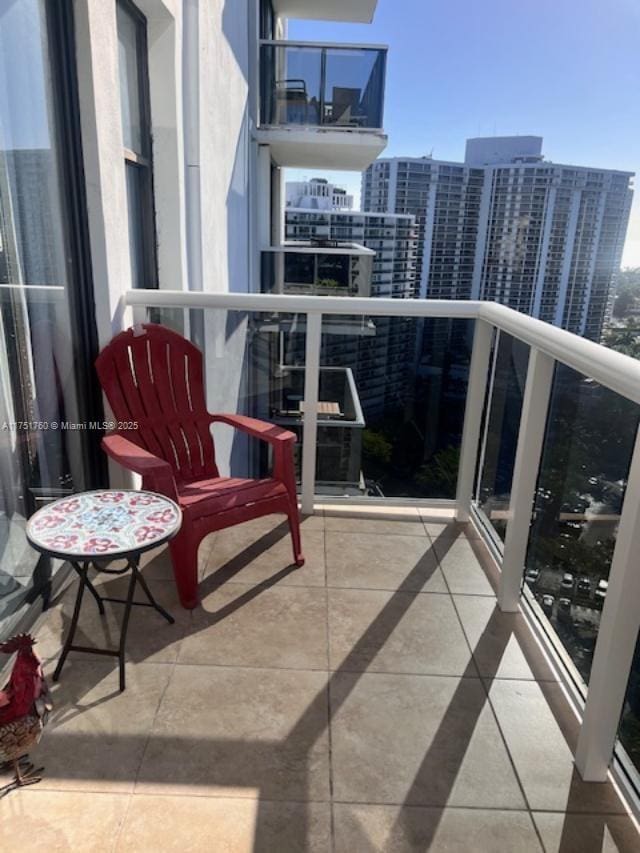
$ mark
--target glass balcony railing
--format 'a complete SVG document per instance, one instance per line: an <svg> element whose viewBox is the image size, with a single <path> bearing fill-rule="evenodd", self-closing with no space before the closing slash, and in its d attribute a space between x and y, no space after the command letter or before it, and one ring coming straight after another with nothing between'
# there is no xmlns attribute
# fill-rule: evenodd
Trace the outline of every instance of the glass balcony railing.
<svg viewBox="0 0 640 853"><path fill-rule="evenodd" d="M387 48L381 47L365 47L265 41L260 46L261 99L260 106L260 121L262 126L319 126L337 128L381 130L383 123L384 86Z"/></svg>
<svg viewBox="0 0 640 853"><path fill-rule="evenodd" d="M370 296L373 259L375 252L357 244L328 241L320 243L316 241L271 247L261 253L261 288L263 293L279 293L344 296Z"/></svg>

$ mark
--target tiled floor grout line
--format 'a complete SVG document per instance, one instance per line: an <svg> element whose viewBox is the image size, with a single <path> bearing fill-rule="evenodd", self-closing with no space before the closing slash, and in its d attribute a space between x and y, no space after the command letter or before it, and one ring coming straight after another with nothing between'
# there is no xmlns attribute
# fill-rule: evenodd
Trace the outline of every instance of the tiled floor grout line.
<svg viewBox="0 0 640 853"><path fill-rule="evenodd" d="M327 682L326 684L327 720L328 763L329 775L329 806L330 838L331 852L335 852L335 820L333 802L334 798L333 767L332 724L330 687L331 675L331 641L329 611L329 595L327 567L326 530L323 536L325 585L325 595L326 609L325 613L326 625Z"/></svg>
<svg viewBox="0 0 640 853"><path fill-rule="evenodd" d="M174 662L158 701L153 717L150 723L147 735L142 752L141 759L136 772L133 787L132 796L136 796L136 789L141 770L143 766L147 751L153 732L156 720L161 706L170 684L174 675L177 663L177 658ZM183 635L178 646L178 655L179 653L180 644L184 638Z"/></svg>
<svg viewBox="0 0 640 853"><path fill-rule="evenodd" d="M522 813L529 813L533 815L566 815L574 817L593 817L605 819L628 819L627 813L620 811L592 811L553 809L547 808L531 809L524 807L442 803L433 802L423 803L408 803L390 800L355 800L333 799L335 805L351 806L394 807L410 810L435 810ZM244 796L237 793L222 793L218 794L202 793L197 790L182 793L176 790L165 793L161 791L143 792L136 795L129 792L100 790L84 787L76 789L44 788L40 786L30 788L22 792L25 796L34 797L41 795L59 794L86 795L133 799L134 796L142 797L161 798L187 797L208 800L225 800L258 801L274 804L294 804L301 805L312 804L329 805L331 801L327 799L298 799L291 797L284 799L275 799L271 797Z"/></svg>
<svg viewBox="0 0 640 853"><path fill-rule="evenodd" d="M495 723L519 788L528 813L534 827L534 831L544 853L545 849L543 842L533 817L529 801L522 781L501 725L495 708L491 700L489 687L486 682L489 681L492 685L498 679L494 676L490 678L483 678L472 646L456 604L455 598L452 594L451 599L464 637L471 654L472 659L482 685L490 711ZM482 570L486 573L484 566L480 563Z"/></svg>
<svg viewBox="0 0 640 853"><path fill-rule="evenodd" d="M114 834L113 842L111 848L111 853L116 853L121 839L124 828L130 812L133 799L133 792L128 794L128 798L122 817Z"/></svg>
<svg viewBox="0 0 640 853"><path fill-rule="evenodd" d="M525 789L504 733L499 721L498 716L490 697L489 688L486 682L488 679L492 685L496 678L486 679L482 677L475 653L464 625L456 603L455 597L452 593L451 599L461 630L470 653L472 661L482 685L490 711L505 749L511 767L536 836L540 845L542 853L545 853L545 847L533 816ZM486 576L486 572L482 563L478 562ZM449 587L446 577L442 571L446 586Z"/></svg>

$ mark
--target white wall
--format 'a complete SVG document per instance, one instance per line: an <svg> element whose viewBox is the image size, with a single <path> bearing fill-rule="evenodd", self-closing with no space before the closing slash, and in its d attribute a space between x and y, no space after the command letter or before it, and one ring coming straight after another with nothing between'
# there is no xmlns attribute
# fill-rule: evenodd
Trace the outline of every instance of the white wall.
<svg viewBox="0 0 640 853"><path fill-rule="evenodd" d="M122 293L131 287L131 271L128 244L128 222L119 95L118 54L115 4L101 0L75 0L75 19L81 127L86 184L96 317L100 346L105 345L122 324L119 301Z"/></svg>
<svg viewBox="0 0 640 853"><path fill-rule="evenodd" d="M103 0L75 0L76 40L81 121L97 323L100 345L106 344L113 334L130 323L130 313L123 311L120 298L131 286L128 220L120 104L116 4ZM176 0L138 0L137 4L148 20L148 54L154 165L154 190L158 247L158 284L160 288L179 289L187 287L186 263L184 167L181 85L181 3Z"/></svg>
<svg viewBox="0 0 640 853"><path fill-rule="evenodd" d="M200 3L200 164L203 258L203 290L217 292L246 292L249 288L250 205L249 200L249 27L248 0L207 0Z"/></svg>
<svg viewBox="0 0 640 853"><path fill-rule="evenodd" d="M257 174L257 145L250 140L257 105L254 78L257 72L257 0L135 0L147 20L159 287L219 292L244 292L259 288L256 200L251 193ZM131 313L123 309L120 296L131 287L127 205L120 106L117 30L115 0L75 0L79 87L97 324L101 346L132 321ZM209 315L204 325L208 403L213 411L238 411L242 394L246 317ZM219 439L218 458L221 469L228 471L234 439L228 431Z"/></svg>

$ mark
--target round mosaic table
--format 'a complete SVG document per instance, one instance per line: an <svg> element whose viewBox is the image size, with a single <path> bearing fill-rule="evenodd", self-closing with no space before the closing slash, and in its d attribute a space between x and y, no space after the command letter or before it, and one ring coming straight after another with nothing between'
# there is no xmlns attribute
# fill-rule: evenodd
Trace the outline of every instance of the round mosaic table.
<svg viewBox="0 0 640 853"><path fill-rule="evenodd" d="M168 541L179 531L182 519L181 510L172 500L153 492L128 490L98 490L78 494L55 501L36 512L27 522L26 535L31 545L41 553L68 561L77 573L80 580L70 627L53 678L57 682L70 650L118 657L120 670L120 690L125 690L125 646L131 608L135 606L151 606L172 624L175 620L155 600L139 569L139 562L141 554ZM125 604L118 650L73 645L85 588L89 590L96 602L101 615L105 614L104 601ZM107 574L120 575L130 571L131 575L126 599L101 596L88 578L91 567ZM95 565L97 560L108 561L125 558L128 564L120 570ZM134 601L135 588L139 584L148 600L143 602Z"/></svg>

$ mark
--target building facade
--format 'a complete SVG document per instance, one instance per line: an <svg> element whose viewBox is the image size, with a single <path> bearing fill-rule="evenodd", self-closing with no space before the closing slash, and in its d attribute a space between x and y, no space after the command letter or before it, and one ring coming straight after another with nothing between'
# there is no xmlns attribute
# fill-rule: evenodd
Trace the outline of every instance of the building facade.
<svg viewBox="0 0 640 853"><path fill-rule="evenodd" d="M333 184L322 178L313 178L308 181L286 181L286 207L299 207L307 209L332 210L351 210L353 206L353 196L346 193L344 189Z"/></svg>
<svg viewBox="0 0 640 853"><path fill-rule="evenodd" d="M500 137L468 140L464 163L442 162L429 157L380 159L365 171L362 182L363 207L373 212L414 213L420 234L416 268L422 297L494 300L594 340L599 340L609 311L610 296L621 259L631 204L633 175L627 172L557 164L543 160L541 137Z"/></svg>

